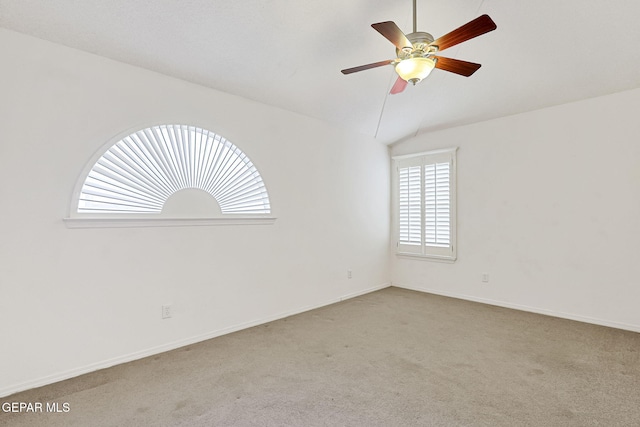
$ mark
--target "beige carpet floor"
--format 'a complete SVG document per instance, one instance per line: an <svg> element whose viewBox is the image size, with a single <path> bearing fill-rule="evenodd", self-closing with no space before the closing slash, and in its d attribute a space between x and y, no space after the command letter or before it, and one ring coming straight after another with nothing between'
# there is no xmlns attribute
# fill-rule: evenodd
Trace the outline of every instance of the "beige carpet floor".
<svg viewBox="0 0 640 427"><path fill-rule="evenodd" d="M397 426L640 426L640 334L395 288L389 288L336 304L141 360L0 399L1 402L52 402L69 405L68 413L0 414L0 426L15 426Z"/></svg>

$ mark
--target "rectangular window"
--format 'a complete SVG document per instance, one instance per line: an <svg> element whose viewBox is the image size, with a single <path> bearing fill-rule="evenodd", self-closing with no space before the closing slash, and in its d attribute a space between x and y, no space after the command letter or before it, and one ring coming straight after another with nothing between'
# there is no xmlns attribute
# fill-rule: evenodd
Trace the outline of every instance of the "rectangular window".
<svg viewBox="0 0 640 427"><path fill-rule="evenodd" d="M394 157L396 178L396 196L397 200L395 212L397 241L397 254L452 260L456 259L455 240L456 208L455 204L456 152L457 148L422 153L414 155Z"/></svg>

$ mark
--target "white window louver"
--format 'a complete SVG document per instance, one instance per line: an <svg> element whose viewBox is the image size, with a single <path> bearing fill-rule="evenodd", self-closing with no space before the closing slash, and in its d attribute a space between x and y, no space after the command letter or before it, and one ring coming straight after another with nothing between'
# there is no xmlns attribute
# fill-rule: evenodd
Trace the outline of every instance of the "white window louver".
<svg viewBox="0 0 640 427"><path fill-rule="evenodd" d="M424 216L425 232L425 244L437 246L449 246L450 242L450 182L449 163L433 163L424 165L424 198L425 212Z"/></svg>
<svg viewBox="0 0 640 427"><path fill-rule="evenodd" d="M451 149L396 158L397 172L397 218L398 252L429 257L455 259L454 239L455 235L455 149Z"/></svg>
<svg viewBox="0 0 640 427"><path fill-rule="evenodd" d="M399 169L399 232L400 242L408 244L421 245L421 239L421 166L413 166Z"/></svg>
<svg viewBox="0 0 640 427"><path fill-rule="evenodd" d="M260 174L247 156L238 147L219 135L198 127L182 125L160 125L141 130L122 139L108 149L94 165L84 182L78 201L77 213L160 213L169 196L183 189L194 188L204 190L216 199L223 214L270 214L269 198Z"/></svg>

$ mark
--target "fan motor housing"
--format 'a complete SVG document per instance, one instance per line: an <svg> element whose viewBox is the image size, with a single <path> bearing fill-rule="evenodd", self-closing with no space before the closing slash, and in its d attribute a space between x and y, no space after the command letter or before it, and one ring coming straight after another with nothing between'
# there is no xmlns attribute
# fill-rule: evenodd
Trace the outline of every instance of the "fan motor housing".
<svg viewBox="0 0 640 427"><path fill-rule="evenodd" d="M407 37L413 44L420 43L430 44L434 41L434 37L430 34L425 32L416 32L408 34L407 33Z"/></svg>
<svg viewBox="0 0 640 427"><path fill-rule="evenodd" d="M407 39L412 43L413 47L410 52L408 49L396 49L397 58L403 58L419 56L425 57L432 56L437 51L437 47L428 45L434 41L434 37L430 34L425 32L414 32L406 35Z"/></svg>

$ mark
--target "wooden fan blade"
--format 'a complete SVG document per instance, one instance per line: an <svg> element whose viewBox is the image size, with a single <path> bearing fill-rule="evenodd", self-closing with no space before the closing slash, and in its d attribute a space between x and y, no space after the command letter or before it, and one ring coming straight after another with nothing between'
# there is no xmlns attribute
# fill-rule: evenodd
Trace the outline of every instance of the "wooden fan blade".
<svg viewBox="0 0 640 427"><path fill-rule="evenodd" d="M405 35L393 21L387 21L385 22L375 23L371 25L373 28L390 41L399 49L401 50L406 47L411 48L413 47L412 43L409 41Z"/></svg>
<svg viewBox="0 0 640 427"><path fill-rule="evenodd" d="M440 52L453 46L471 39L496 29L497 27L493 20L487 15L485 14L452 31L429 44L432 46L438 46Z"/></svg>
<svg viewBox="0 0 640 427"><path fill-rule="evenodd" d="M403 92L407 85L407 81L404 80L400 77L399 76L395 83L391 89L390 94L395 94Z"/></svg>
<svg viewBox="0 0 640 427"><path fill-rule="evenodd" d="M344 75L349 74L365 70L382 66L387 65L393 62L393 60L384 60L386 61L382 61L365 65L360 66L342 70L341 71Z"/></svg>
<svg viewBox="0 0 640 427"><path fill-rule="evenodd" d="M460 60L443 57L437 57L435 68L440 69L468 77L470 76L481 67L481 64L474 63Z"/></svg>

